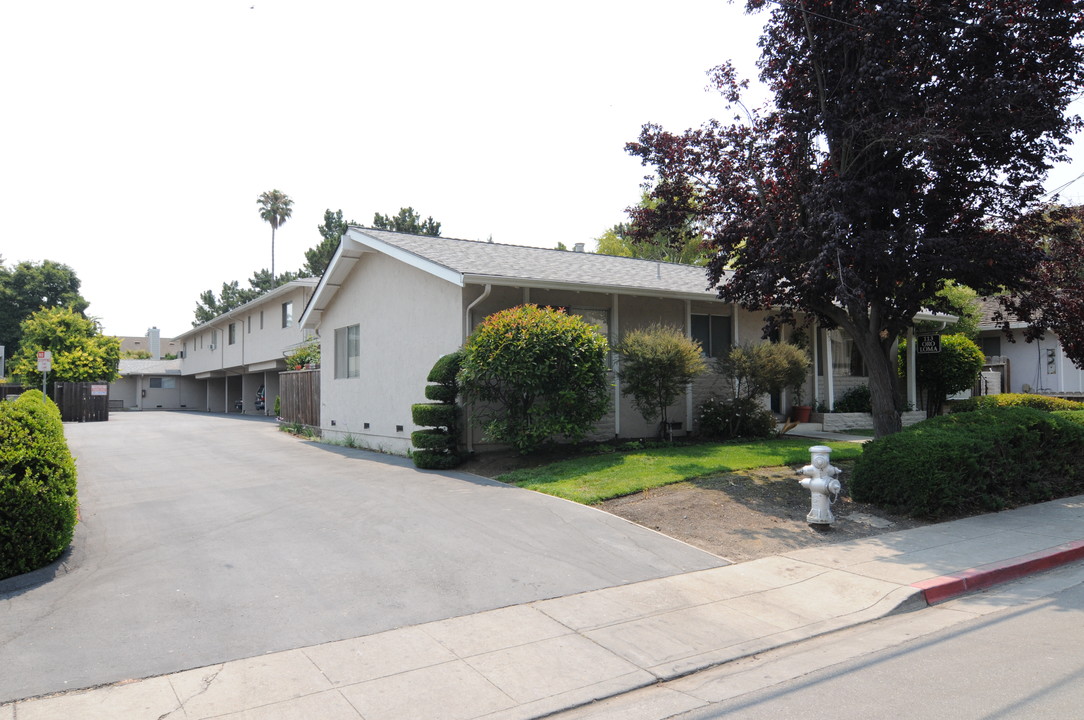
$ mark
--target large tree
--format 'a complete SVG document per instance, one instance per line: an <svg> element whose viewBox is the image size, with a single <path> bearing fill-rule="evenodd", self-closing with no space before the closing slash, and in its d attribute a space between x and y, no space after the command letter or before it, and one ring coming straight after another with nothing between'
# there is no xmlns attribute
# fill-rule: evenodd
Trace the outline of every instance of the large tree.
<svg viewBox="0 0 1084 720"><path fill-rule="evenodd" d="M66 265L49 260L39 262L21 262L9 269L0 261L0 344L6 348L6 356L14 356L21 337L21 323L38 309L64 306L73 308L76 312L83 313L90 303L79 294L80 282L73 269Z"/></svg>
<svg viewBox="0 0 1084 720"><path fill-rule="evenodd" d="M306 263L302 270L302 274L311 277L317 277L321 276L329 264L341 241L342 237L353 222L344 221L341 208L333 213L330 209L326 209L324 215L324 222L317 228L322 238L321 242L305 252Z"/></svg>
<svg viewBox="0 0 1084 720"><path fill-rule="evenodd" d="M277 189L274 189L263 193L258 197L257 202L260 207L260 218L269 223L272 229L271 258L271 286L275 286L274 258L275 254L275 231L280 227L291 217L293 201L286 195Z"/></svg>
<svg viewBox="0 0 1084 720"><path fill-rule="evenodd" d="M373 227L379 229L383 229L412 234L439 237L441 230L441 223L433 220L431 216L422 221L419 213L411 207L403 207L396 216L384 215L378 212L374 214Z"/></svg>
<svg viewBox="0 0 1084 720"><path fill-rule="evenodd" d="M601 254L687 264L705 265L711 255L711 251L697 225L699 218L691 194L684 193L676 199L678 203L669 202L664 191L657 187L654 193L645 192L639 204L628 209L631 222L614 225L596 240L596 252ZM644 215L653 226L649 232L640 231L639 220ZM665 213L665 223L660 219Z"/></svg>
<svg viewBox="0 0 1084 720"><path fill-rule="evenodd" d="M1029 324L1023 335L1029 341L1043 337L1047 331L1055 332L1066 355L1077 367L1084 368L1084 206L1056 207L1037 212L1025 219L1021 226L1043 251L1042 259L1026 286L1001 297L1002 305L1009 315L1000 318L1010 338L1009 321L1014 318Z"/></svg>
<svg viewBox="0 0 1084 720"><path fill-rule="evenodd" d="M22 322L23 340L12 364L12 373L24 379L31 387L41 387L42 375L37 369L36 351L47 350L52 353L53 363L48 378L51 382L113 381L117 379L120 354L120 340L115 337L102 335L98 323L71 308L55 307L36 311Z"/></svg>
<svg viewBox="0 0 1084 720"><path fill-rule="evenodd" d="M224 282L218 296L210 288L199 295L194 313L193 328L205 323L223 314L254 300L274 287L274 283L286 283L300 277L299 273L288 271L274 278L269 270L265 268L255 272L248 282L248 287L241 287L239 281Z"/></svg>
<svg viewBox="0 0 1084 720"><path fill-rule="evenodd" d="M804 0L769 5L766 0L748 0L749 11L771 7L762 38L761 78L773 94L773 103L755 112L740 103L743 86L730 66L717 67L711 77L737 114L730 124L715 121L678 135L649 124L629 150L657 169L656 187L696 199L705 233L717 252L708 269L722 299L769 311L769 326L793 320L800 311L828 327L840 327L853 337L868 369L877 436L899 430L902 401L896 383L894 345L923 304L941 305L937 292L951 279L985 293L1016 286L1039 260L1038 250L1010 228L1042 195L1042 182L1051 162L1065 159L1064 149L1081 122L1066 114L1084 79L1084 15L1076 3L1063 0L976 1L954 0L886 0L880 3ZM644 213L640 225L646 233L666 225L666 216Z"/></svg>

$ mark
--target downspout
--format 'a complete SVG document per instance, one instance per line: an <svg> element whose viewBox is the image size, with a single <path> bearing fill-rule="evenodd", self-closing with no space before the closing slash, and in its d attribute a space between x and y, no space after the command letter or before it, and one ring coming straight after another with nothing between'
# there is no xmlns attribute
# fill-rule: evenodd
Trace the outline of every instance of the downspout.
<svg viewBox="0 0 1084 720"><path fill-rule="evenodd" d="M611 362L614 379L615 439L621 436L621 393L620 382L617 378L619 366L619 358L616 352L611 351ZM611 319L612 323L611 332L611 336L616 340L620 339L619 326L619 294L612 294L612 306Z"/></svg>
<svg viewBox="0 0 1084 720"><path fill-rule="evenodd" d="M482 302L490 295L492 288L491 284L487 282L481 295L468 305L465 311L464 317L463 338L463 344L464 346L470 333L471 325L471 314L473 309ZM471 417L468 409L465 409L465 417L466 441L468 453L473 452L473 432L471 428Z"/></svg>
<svg viewBox="0 0 1084 720"><path fill-rule="evenodd" d="M825 369L827 402L829 413L834 411L835 392L834 387L834 367L831 332L837 332L825 330Z"/></svg>
<svg viewBox="0 0 1084 720"><path fill-rule="evenodd" d="M685 433L687 435L691 434L693 422L693 380L686 385L686 410ZM686 337L691 339L691 300L685 299L685 323Z"/></svg>

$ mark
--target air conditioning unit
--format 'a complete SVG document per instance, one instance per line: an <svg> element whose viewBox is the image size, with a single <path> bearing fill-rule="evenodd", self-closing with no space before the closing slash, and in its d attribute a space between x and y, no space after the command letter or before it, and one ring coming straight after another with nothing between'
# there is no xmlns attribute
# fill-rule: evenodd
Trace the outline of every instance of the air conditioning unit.
<svg viewBox="0 0 1084 720"><path fill-rule="evenodd" d="M213 344L213 343L209 345L209 349L212 351L216 350L216 344Z"/></svg>

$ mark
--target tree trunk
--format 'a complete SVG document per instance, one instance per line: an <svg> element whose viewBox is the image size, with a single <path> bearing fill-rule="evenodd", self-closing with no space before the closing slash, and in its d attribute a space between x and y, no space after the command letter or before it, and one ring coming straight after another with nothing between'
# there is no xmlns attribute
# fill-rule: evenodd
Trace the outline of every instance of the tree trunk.
<svg viewBox="0 0 1084 720"><path fill-rule="evenodd" d="M874 435L878 438L900 431L902 427L898 390L897 363L894 350L895 345L869 332L859 329L855 334L855 341L859 344L866 366L871 396Z"/></svg>

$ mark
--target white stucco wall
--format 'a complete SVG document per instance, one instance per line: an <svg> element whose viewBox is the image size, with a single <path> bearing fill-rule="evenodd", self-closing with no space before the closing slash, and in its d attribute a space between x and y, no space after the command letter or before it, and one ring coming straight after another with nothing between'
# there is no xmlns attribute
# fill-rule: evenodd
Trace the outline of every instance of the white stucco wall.
<svg viewBox="0 0 1084 720"><path fill-rule="evenodd" d="M1009 359L1009 380L1008 387L1003 388L1003 392L1022 393L1024 385L1028 385L1032 393L1084 393L1084 371L1076 367L1064 354L1056 336L1049 332L1043 339L1029 343L1025 341L1020 330L1015 333L1016 342L1011 344L1001 331L985 331L979 334L983 337L1000 337L1000 355Z"/></svg>
<svg viewBox="0 0 1084 720"><path fill-rule="evenodd" d="M411 404L425 401L426 378L436 360L460 347L462 335L462 288L378 253L368 253L358 262L321 317L319 330L322 346L321 381L321 429L325 437L336 440L349 433L362 447L404 455L410 446L410 433L417 428L411 421ZM360 330L360 377L335 379L334 330L356 324Z"/></svg>

